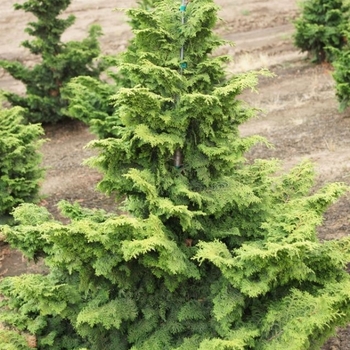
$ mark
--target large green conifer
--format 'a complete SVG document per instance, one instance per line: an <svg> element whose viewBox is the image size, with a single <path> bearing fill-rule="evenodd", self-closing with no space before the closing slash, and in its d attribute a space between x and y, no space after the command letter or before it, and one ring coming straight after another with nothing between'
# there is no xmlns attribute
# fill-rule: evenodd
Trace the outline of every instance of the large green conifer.
<svg viewBox="0 0 350 350"><path fill-rule="evenodd" d="M40 349L73 349L192 350L235 349L293 350L318 349L336 327L349 321L350 278L344 269L349 259L349 239L319 243L316 229L322 222L323 211L347 189L343 184L330 184L313 193L314 175L311 164L304 162L286 174L275 175L279 169L277 160L257 160L249 164L243 153L261 138L241 138L238 129L240 124L254 115L254 111L237 98L240 93L256 84L257 74L253 73L226 78L223 66L227 57L212 57L212 51L223 43L213 32L217 17L217 9L212 0L193 0L189 3L163 0L153 9L132 9L127 12L138 26L129 49L121 56L118 68L128 83L111 97L114 110L105 125L110 127L110 137L91 143L100 153L90 163L100 168L104 176L98 187L108 193L115 193L125 198L123 216L88 210L64 202L60 204L63 214L72 220L67 226L53 220L45 209L25 204L14 211L18 226L2 228L9 242L32 258L43 256L51 271L47 276L31 275L4 279L0 288L3 295L1 318L6 325L19 329L36 335Z"/></svg>

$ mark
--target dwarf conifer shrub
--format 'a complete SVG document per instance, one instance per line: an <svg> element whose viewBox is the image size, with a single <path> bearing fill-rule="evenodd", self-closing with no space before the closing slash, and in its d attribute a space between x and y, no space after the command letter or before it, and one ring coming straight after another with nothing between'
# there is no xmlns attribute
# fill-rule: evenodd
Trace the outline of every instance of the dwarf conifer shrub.
<svg viewBox="0 0 350 350"><path fill-rule="evenodd" d="M294 35L294 44L304 52L308 52L312 60L317 63L326 62L330 62L334 59L331 48L336 48L340 49L345 43L344 34L344 29L348 24L350 17L350 3L343 0L304 0L301 4L301 15L294 23L296 31Z"/></svg>
<svg viewBox="0 0 350 350"><path fill-rule="evenodd" d="M28 125L24 124L23 109L19 107L15 107L10 109L1 109L0 112L0 215L7 214L16 206L21 203L35 201L38 197L39 184L43 176L43 170L40 166L41 160L41 154L38 149L42 143L40 137L43 133L41 126L37 124Z"/></svg>
<svg viewBox="0 0 350 350"><path fill-rule="evenodd" d="M112 74L112 81L107 82L87 76L80 76L72 79L62 90L62 96L67 99L68 103L65 109L65 113L71 117L80 120L89 126L91 132L95 134L100 138L106 138L113 135L113 127L111 126L109 121L114 122L116 118L113 118L114 108L111 98L117 91L121 84L120 77L115 74Z"/></svg>
<svg viewBox="0 0 350 350"><path fill-rule="evenodd" d="M26 109L25 118L31 122L54 123L67 117L63 110L68 101L61 96L61 89L71 78L82 75L98 77L103 67L103 63L96 63L95 59L100 55L100 49L98 39L102 34L100 26L94 24L90 27L88 37L81 41L72 41L64 42L60 39L64 31L74 23L75 17L71 15L64 19L60 16L72 0L28 0L23 3L14 5L15 9L31 13L37 18L37 22L29 22L26 31L29 35L34 36L34 40L26 40L21 44L33 54L38 56L40 60L34 67L27 67L19 61L0 60L0 65L15 78L23 82L26 87L26 92L25 96L10 92L4 92L5 96L13 106L20 106Z"/></svg>
<svg viewBox="0 0 350 350"><path fill-rule="evenodd" d="M108 82L93 77L85 76L79 76L71 80L62 90L62 96L69 101L65 113L73 118L81 120L90 127L90 131L97 135L100 138L106 138L114 135L115 124L117 123L118 116L114 115L115 108L114 107L113 97L121 87L129 87L133 85L134 81L130 80L128 74L124 74L118 69L121 62L118 54L114 56L104 56L104 60L109 68L105 72L108 77ZM139 8L149 11L156 6L162 0L141 0L137 2ZM130 18L129 23L133 30L138 30L142 23L136 18ZM137 48L130 41L128 49L129 52L134 51L137 57Z"/></svg>
<svg viewBox="0 0 350 350"><path fill-rule="evenodd" d="M139 24L130 48L121 57L119 67L121 73L128 77L130 85L119 89L113 97L114 136L91 143L100 153L89 162L103 171L100 190L124 196L123 215L85 209L76 204L60 203L61 213L70 219L69 225L53 220L45 208L25 203L14 210L15 226L2 228L7 240L30 258L43 257L50 271L47 275L29 275L7 278L0 283L1 303L0 318L8 328L35 335L39 349L174 350L279 350L317 350L339 325L346 324L350 318L350 277L344 269L350 258L349 238L324 242L318 241L316 228L321 225L324 211L348 189L344 184L331 183L317 191L313 190L314 172L311 163L303 162L289 172L281 175L278 160L245 161L244 154L260 137L240 138L238 127L256 112L238 98L242 91L255 86L259 73L251 72L227 79L224 68L228 57L213 57L210 53L224 42L213 33L217 18L217 7L212 0L193 0L187 4L170 0L161 0L152 11L139 8L126 11Z"/></svg>
<svg viewBox="0 0 350 350"><path fill-rule="evenodd" d="M350 38L350 31L346 32L347 42L342 48L343 49L334 50L335 60L334 58L333 65L334 69L333 76L335 83L336 96L338 100L339 104L339 109L342 113L350 104L350 45L348 41Z"/></svg>

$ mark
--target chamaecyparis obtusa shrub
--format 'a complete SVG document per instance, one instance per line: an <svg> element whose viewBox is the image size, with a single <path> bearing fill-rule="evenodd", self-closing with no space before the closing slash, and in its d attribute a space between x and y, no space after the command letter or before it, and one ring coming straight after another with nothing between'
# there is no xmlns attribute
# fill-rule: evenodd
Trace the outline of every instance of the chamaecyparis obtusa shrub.
<svg viewBox="0 0 350 350"><path fill-rule="evenodd" d="M213 57L212 52L224 42L214 34L218 8L212 0L193 0L183 7L182 1L162 0L152 9L133 8L126 12L137 26L129 48L119 57L118 71L127 78L127 84L107 99L112 102L113 112L105 126L111 126L110 137L95 141L91 144L99 153L88 162L101 170L103 177L98 186L103 192L124 197L123 215L81 208L78 204L60 203L62 214L70 219L68 225L54 220L45 208L23 203L14 212L15 226L1 227L7 241L31 259L43 258L50 271L44 275L36 274L5 278L0 283L1 302L0 319L11 330L36 336L38 349L141 350L317 350L336 329L350 321L350 278L345 268L350 259L350 238L320 242L317 236L317 227L322 224L324 211L348 189L343 183L331 183L316 191L313 167L309 162L304 162L282 175L279 162L273 159L247 162L243 154L263 138L256 136L241 138L238 126L256 114L255 110L238 98L243 91L256 85L259 73L255 71L226 78L225 67L228 57ZM184 56L179 55L183 46Z"/></svg>
<svg viewBox="0 0 350 350"><path fill-rule="evenodd" d="M118 55L111 55L102 57L108 68L104 73L108 76L108 83L104 80L89 76L79 76L72 79L61 89L62 97L69 102L64 112L71 117L82 121L90 127L90 131L97 135L100 138L106 138L114 135L114 127L118 117L114 116L113 97L120 87L131 87L135 83L130 78L128 74L124 74L119 70L120 60ZM136 2L140 9L151 11L161 0L141 0ZM133 30L137 30L142 24L138 18L130 18L129 23ZM133 45L131 41L128 48L129 52L133 51Z"/></svg>
<svg viewBox="0 0 350 350"><path fill-rule="evenodd" d="M62 18L62 13L70 4L72 0L28 0L22 3L14 5L15 9L32 13L38 20L29 22L25 31L35 39L23 41L22 46L28 49L31 53L40 57L40 61L32 67L28 67L20 61L0 60L0 66L25 85L26 91L25 96L5 90L4 95L13 106L20 106L26 108L25 119L30 122L54 123L68 117L65 112L68 100L62 97L61 90L69 80L80 75L98 77L105 66L102 61L97 60L100 54L100 49L98 40L102 33L100 26L95 24L90 27L88 36L81 41L62 41L61 37L65 30L74 23L75 18L72 14L66 18Z"/></svg>
<svg viewBox="0 0 350 350"><path fill-rule="evenodd" d="M335 86L336 96L339 103L339 109L342 113L350 104L350 46L349 42L350 36L350 25L346 33L347 43L340 49L334 49L333 52L335 58L333 62L334 71L333 72L333 77L335 82Z"/></svg>
<svg viewBox="0 0 350 350"><path fill-rule="evenodd" d="M31 202L38 199L39 185L43 177L44 171L40 166L41 160L41 155L39 149L43 141L41 137L43 130L39 124L26 124L23 117L24 113L23 109L19 107L15 107L8 109L0 109L0 215L7 214L17 205L24 202Z"/></svg>
<svg viewBox="0 0 350 350"><path fill-rule="evenodd" d="M344 0L305 0L300 3L301 7L301 15L294 22L295 29L294 40L294 44L304 52L308 52L312 61L319 63L324 62L331 62L334 58L333 52L331 48L335 48L339 49L343 47L346 42L344 34L344 31L350 19L350 5L348 1Z"/></svg>

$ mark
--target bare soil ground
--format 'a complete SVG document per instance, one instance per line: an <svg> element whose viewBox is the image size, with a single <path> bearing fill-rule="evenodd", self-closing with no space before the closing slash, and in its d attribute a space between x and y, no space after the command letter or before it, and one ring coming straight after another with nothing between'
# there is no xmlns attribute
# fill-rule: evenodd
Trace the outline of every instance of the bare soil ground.
<svg viewBox="0 0 350 350"><path fill-rule="evenodd" d="M222 19L216 29L219 34L235 43L234 47L226 46L220 49L220 53L227 53L235 59L228 68L229 73L236 74L252 69L269 68L276 77L260 79L258 93L247 91L241 98L262 110L258 117L241 126L242 135L258 134L266 137L276 147L269 149L258 145L248 154L248 158L268 158L273 157L281 159L284 168L288 169L305 158L311 159L315 164L318 185L336 181L350 183L350 112L339 113L335 94L331 66L316 66L309 63L304 54L294 47L292 37L294 29L292 21L298 14L297 0L215 0L222 7L220 14ZM91 156L93 151L83 148L94 137L84 125L77 121L45 128L47 140L42 149L44 156L43 165L48 168L46 179L42 185L43 204L59 219L56 203L62 199L82 202L85 206L114 210L114 201L95 191L95 185L101 177L99 173L82 165L83 160ZM81 39L85 36L89 25L93 23L100 23L105 34L100 42L104 53L116 53L122 51L131 37L130 29L122 12L112 11L116 7L123 8L135 5L136 1L74 0L66 12L77 16L76 24L65 33L64 39L69 40ZM28 14L13 10L14 0L2 0L0 4L0 30L0 58L17 59L30 65L37 61L19 44L27 37L24 32L25 24L33 18ZM325 240L337 238L349 234L349 196L345 196L329 209L319 233L320 239ZM3 244L0 254L0 275L11 275L39 269L23 259L21 255ZM350 326L338 330L338 334L324 345L323 350L350 350ZM0 70L0 89L24 92L23 86Z"/></svg>

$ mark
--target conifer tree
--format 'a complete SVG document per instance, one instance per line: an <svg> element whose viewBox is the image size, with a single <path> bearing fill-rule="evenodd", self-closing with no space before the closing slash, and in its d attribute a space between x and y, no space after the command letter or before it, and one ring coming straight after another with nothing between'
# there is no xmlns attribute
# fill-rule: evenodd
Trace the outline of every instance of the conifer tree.
<svg viewBox="0 0 350 350"><path fill-rule="evenodd" d="M81 41L74 41L62 42L61 37L65 30L74 23L75 17L71 15L64 19L60 16L72 1L70 0L28 0L23 3L14 5L14 9L32 13L37 18L37 22L29 22L25 31L35 39L23 41L22 45L35 55L39 55L40 61L33 67L29 67L18 61L0 60L0 65L15 78L23 82L26 87L26 95L22 96L12 92L6 91L4 95L13 106L21 106L27 110L25 116L28 121L35 122L54 123L67 117L63 110L68 101L61 96L61 89L71 78L82 75L98 77L103 68L103 64L94 62L100 53L100 49L98 39L102 33L99 25L91 25L88 37Z"/></svg>
<svg viewBox="0 0 350 350"><path fill-rule="evenodd" d="M0 216L9 214L14 207L24 202L38 201L40 183L43 178L44 170L40 165L42 157L39 149L43 141L40 138L44 132L41 126L37 124L25 125L23 116L24 112L22 108L18 107L14 107L9 109L0 109Z"/></svg>
<svg viewBox="0 0 350 350"><path fill-rule="evenodd" d="M109 77L108 82L103 80L88 76L79 76L71 80L61 91L63 97L69 100L65 113L71 117L82 121L90 127L90 131L94 133L100 138L105 138L113 135L113 126L115 122L113 103L111 99L113 95L117 92L120 87L126 87L132 84L126 75L120 73L115 66L119 66L118 56L110 55L108 56L102 56L104 60L111 69L104 72ZM139 8L147 10L153 9L160 0L141 0L137 2ZM137 30L140 24L136 18L130 18L129 23L133 30ZM129 45L128 50L132 51L132 45Z"/></svg>
<svg viewBox="0 0 350 350"><path fill-rule="evenodd" d="M332 48L341 49L346 42L343 31L348 24L350 16L350 3L346 0L305 0L300 3L301 7L301 15L294 22L296 30L294 37L294 42L296 46L300 48L302 52L308 52L313 62L320 63L333 61L334 57Z"/></svg>
<svg viewBox="0 0 350 350"><path fill-rule="evenodd" d="M278 175L279 165L277 160L246 161L243 153L262 138L256 137L240 138L238 126L254 115L254 110L238 98L245 88L254 88L259 74L254 72L227 78L223 67L228 57L212 57L212 51L224 42L213 33L217 18L217 7L212 0L193 0L189 3L161 0L153 10L131 9L126 12L139 25L129 49L121 56L118 69L128 80L128 85L119 89L112 97L114 110L108 125L113 126L110 137L91 143L100 153L89 163L101 169L104 177L98 186L102 191L126 197L122 215L81 208L78 204L60 203L61 212L71 220L66 225L54 220L44 208L23 204L13 212L17 225L2 229L8 241L31 258L43 257L51 272L46 275L28 275L3 279L0 286L3 297L0 317L5 326L35 335L39 349L202 350L224 349L289 350L318 349L337 327L350 321L350 277L344 269L349 260L349 238L326 242L319 242L316 228L321 224L324 210L348 189L344 184L331 183L317 191L313 191L314 173L311 163L303 162L286 174Z"/></svg>
<svg viewBox="0 0 350 350"><path fill-rule="evenodd" d="M340 49L333 49L332 51L335 57L333 64L334 69L333 76L335 83L336 96L339 103L339 109L342 113L350 104L350 66L349 62L350 54L350 45L349 41L350 37L350 27L348 24L347 29L344 33L346 40L346 44Z"/></svg>

